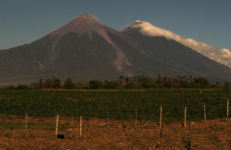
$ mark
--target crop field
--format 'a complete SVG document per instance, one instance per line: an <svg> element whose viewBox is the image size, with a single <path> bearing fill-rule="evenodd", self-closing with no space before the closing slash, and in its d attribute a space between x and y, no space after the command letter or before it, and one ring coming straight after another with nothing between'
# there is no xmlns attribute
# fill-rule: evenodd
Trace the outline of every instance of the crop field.
<svg viewBox="0 0 231 150"><path fill-rule="evenodd" d="M222 149L229 150L231 146L230 136L231 132L230 128L231 122L230 118L226 118L227 108L227 99L229 99L230 91L219 89L162 89L140 90L30 90L2 89L0 93L0 149L17 149L21 150L32 149L52 149L94 150L98 149L119 150L147 150L156 149L169 150L196 149L200 150L209 149L219 150ZM161 129L159 124L160 110L160 106L163 106L163 123ZM187 107L187 127L183 125L185 107ZM63 135L65 139L57 139L55 135L58 128L58 133ZM206 109L207 121L204 121L204 104L206 104ZM56 115L59 115L59 123L57 128L57 121Z"/></svg>
<svg viewBox="0 0 231 150"><path fill-rule="evenodd" d="M66 90L22 90L2 89L0 92L0 115L11 115L24 116L27 112L29 116L40 117L53 117L57 115L68 117L77 117L82 116L85 118L107 118L107 115L110 119L125 120L146 120L159 121L160 105L163 105L163 122L181 122L184 118L184 107L187 107L188 120L195 121L203 120L204 111L203 113L203 105L206 104L206 109L207 119L214 119L226 117L226 104L227 100L230 96L230 91L219 89L163 89L141 90Z"/></svg>

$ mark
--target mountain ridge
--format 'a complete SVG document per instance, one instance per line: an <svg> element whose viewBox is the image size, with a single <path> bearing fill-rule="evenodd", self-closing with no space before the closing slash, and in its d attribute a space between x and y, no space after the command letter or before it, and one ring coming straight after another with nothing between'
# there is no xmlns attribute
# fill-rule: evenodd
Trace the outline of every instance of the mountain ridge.
<svg viewBox="0 0 231 150"><path fill-rule="evenodd" d="M186 75L200 76L207 77L214 80L230 80L231 73L231 69L220 64L181 44L176 41L163 36L155 37L147 36L141 33L136 27L129 31L117 31L104 25L99 24L95 18L87 14L82 14L69 23L45 36L38 40L28 44L6 50L0 51L0 84L12 83L13 84L34 82L41 78L57 77L63 79L67 77L104 80L117 78L119 75L130 76L140 75L157 76L158 74L171 76Z"/></svg>

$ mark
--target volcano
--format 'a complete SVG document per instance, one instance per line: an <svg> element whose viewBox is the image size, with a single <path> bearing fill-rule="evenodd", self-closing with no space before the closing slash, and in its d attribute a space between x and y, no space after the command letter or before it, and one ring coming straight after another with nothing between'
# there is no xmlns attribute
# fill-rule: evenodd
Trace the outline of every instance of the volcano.
<svg viewBox="0 0 231 150"><path fill-rule="evenodd" d="M98 80L114 79L121 75L126 76L145 75L152 76L161 75L176 76L183 75L202 76L214 80L230 80L231 74L231 69L204 56L198 53L192 49L181 44L171 39L159 36L155 37L146 36L140 33L138 28L128 28L122 31L117 31L109 27L99 24L94 17L87 14L82 14L69 23L38 40L25 45L0 51L0 85L17 84L25 84L37 81L42 78L56 77L62 79L69 77L76 79L100 79Z"/></svg>

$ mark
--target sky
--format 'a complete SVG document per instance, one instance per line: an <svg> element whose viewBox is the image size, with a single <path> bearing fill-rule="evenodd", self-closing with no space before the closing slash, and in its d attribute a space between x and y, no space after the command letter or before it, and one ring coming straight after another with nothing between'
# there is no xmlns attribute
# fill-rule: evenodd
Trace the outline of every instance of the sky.
<svg viewBox="0 0 231 150"><path fill-rule="evenodd" d="M44 36L58 28L66 24L82 13L88 13L98 17L100 23L111 27L118 30L129 24L133 23L137 20L147 21L158 27L166 29L184 37L192 38L206 43L213 46L218 49L226 48L231 50L231 0L125 0L67 0L0 0L0 49L5 49L29 43L38 39Z"/></svg>

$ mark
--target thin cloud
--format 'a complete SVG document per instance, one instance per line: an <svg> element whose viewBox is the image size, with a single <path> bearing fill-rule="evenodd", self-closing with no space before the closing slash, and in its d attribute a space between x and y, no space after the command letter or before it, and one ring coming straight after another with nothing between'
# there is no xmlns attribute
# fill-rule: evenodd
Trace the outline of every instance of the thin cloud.
<svg viewBox="0 0 231 150"><path fill-rule="evenodd" d="M127 30L129 28L139 28L141 33L145 34L143 35L156 36L163 36L169 39L172 39L184 45L193 49L203 55L209 58L227 66L231 68L231 51L228 49L224 48L219 50L210 45L207 44L202 42L197 41L191 38L186 38L178 35L170 31L160 28L157 27L148 22L137 20L136 23L130 25L124 28L123 30Z"/></svg>

